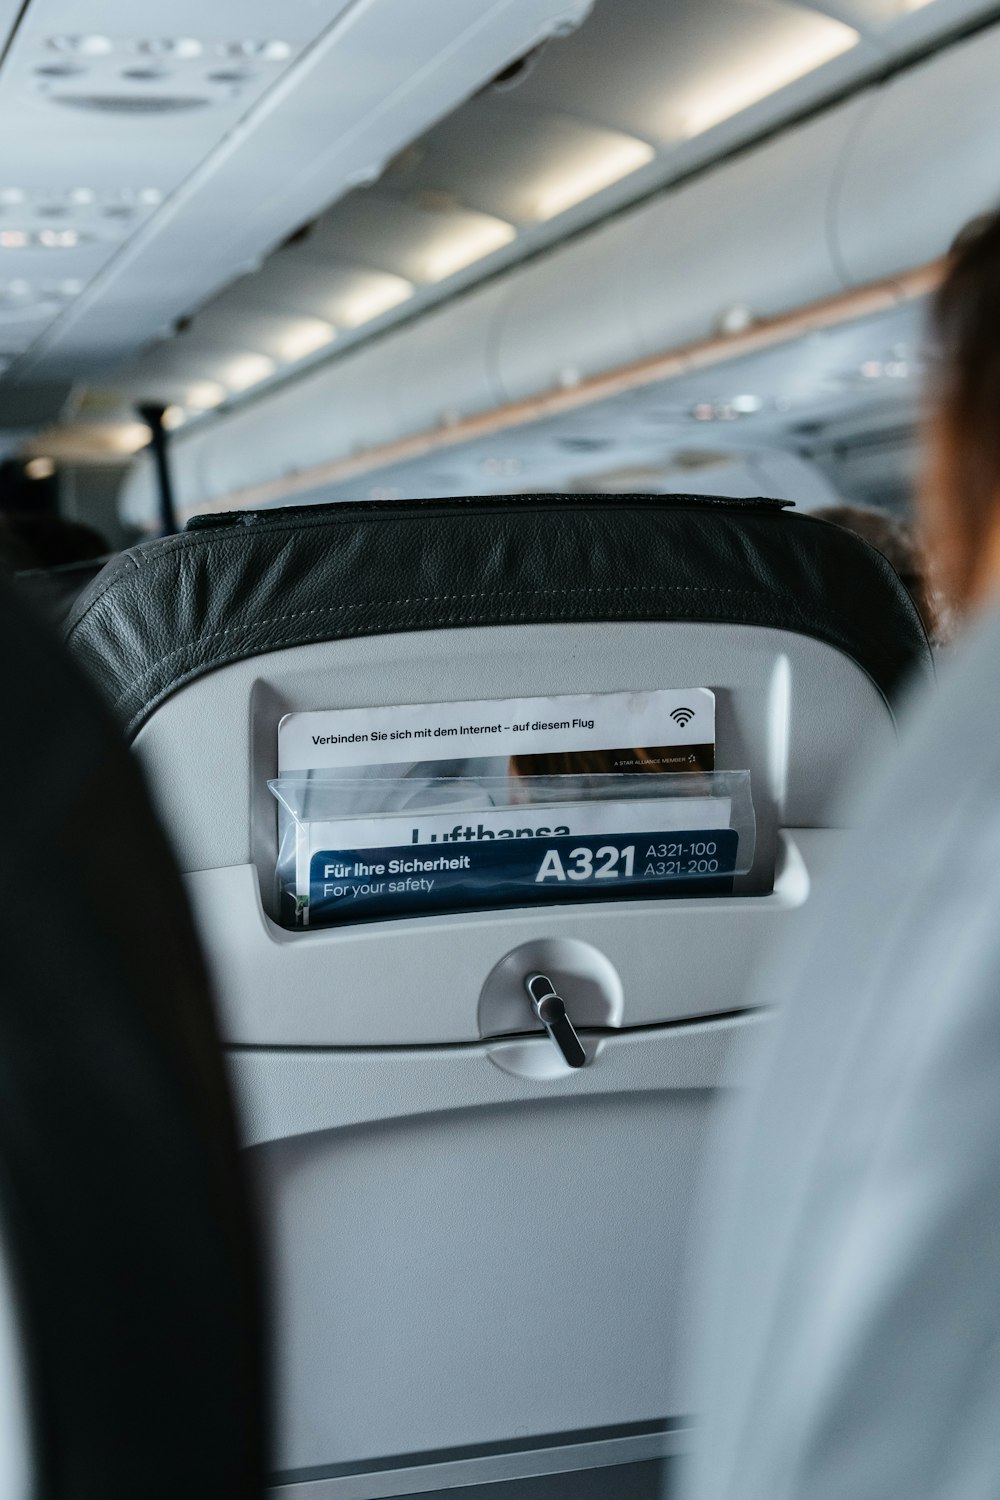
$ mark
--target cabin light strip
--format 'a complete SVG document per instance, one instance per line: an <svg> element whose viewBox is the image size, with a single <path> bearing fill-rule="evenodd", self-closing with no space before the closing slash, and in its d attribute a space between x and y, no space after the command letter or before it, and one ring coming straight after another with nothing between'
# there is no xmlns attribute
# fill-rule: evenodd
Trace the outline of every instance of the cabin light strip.
<svg viewBox="0 0 1000 1500"><path fill-rule="evenodd" d="M756 324L747 329L682 346L540 394L339 459L260 484L232 491L216 500L198 503L184 510L185 516L278 504L318 489L342 483L436 453L571 412L627 393L795 341L808 334L828 330L926 296L939 286L945 261L936 260L905 273L827 298Z"/></svg>
<svg viewBox="0 0 1000 1500"><path fill-rule="evenodd" d="M656 153L654 147L647 142L629 135L606 132L603 138L582 157L566 164L532 189L533 217L541 223L556 217L627 177L654 160Z"/></svg>
<svg viewBox="0 0 1000 1500"><path fill-rule="evenodd" d="M270 378L277 371L277 363L267 355L254 353L238 356L230 361L222 372L222 381L230 392L241 393Z"/></svg>
<svg viewBox="0 0 1000 1500"><path fill-rule="evenodd" d="M335 327L325 320L312 318L303 318L291 324L281 343L279 352L281 360L286 363L295 363L315 353L332 343L338 335Z"/></svg>
<svg viewBox="0 0 1000 1500"><path fill-rule="evenodd" d="M454 216L456 222L441 239L431 245L424 253L421 279L433 284L444 281L513 241L518 233L513 225L492 215L476 212L464 212Z"/></svg>
<svg viewBox="0 0 1000 1500"><path fill-rule="evenodd" d="M343 299L334 299L335 311L332 315L337 322L350 329L359 327L412 298L416 292L415 284L404 278L390 273L364 270L361 274L360 285Z"/></svg>
<svg viewBox="0 0 1000 1500"><path fill-rule="evenodd" d="M850 51L860 42L860 34L856 29L831 17L812 14L803 30L804 16L799 16L791 34L782 46L778 41L772 48L759 50L741 66L705 86L701 97L682 111L682 134L689 138L697 136L749 109Z"/></svg>

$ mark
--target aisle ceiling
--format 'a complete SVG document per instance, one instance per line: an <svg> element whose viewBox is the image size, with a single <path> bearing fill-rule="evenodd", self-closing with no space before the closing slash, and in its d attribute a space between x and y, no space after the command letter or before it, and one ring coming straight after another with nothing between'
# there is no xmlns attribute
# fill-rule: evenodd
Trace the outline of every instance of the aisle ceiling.
<svg viewBox="0 0 1000 1500"><path fill-rule="evenodd" d="M0 35L9 37L0 72L0 337L0 390L18 387L21 408L36 390L40 423L69 381L76 393L68 414L96 451L128 450L144 439L131 411L138 401L161 401L188 420L349 346L732 150L998 7L972 0L595 0L420 0L226 0L30 0L17 26L18 0L0 0Z"/></svg>

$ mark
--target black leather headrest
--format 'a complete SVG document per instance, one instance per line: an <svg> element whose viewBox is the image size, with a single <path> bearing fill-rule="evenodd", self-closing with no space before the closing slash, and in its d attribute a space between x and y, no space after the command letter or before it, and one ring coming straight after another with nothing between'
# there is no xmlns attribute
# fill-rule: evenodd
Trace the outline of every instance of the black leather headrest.
<svg viewBox="0 0 1000 1500"><path fill-rule="evenodd" d="M207 984L181 885L134 764L89 683L8 587L0 585L0 779L5 805L0 860L0 1234L14 1280L27 1361L37 1495L92 1500L247 1500L261 1493L267 1418L255 1239Z"/></svg>
<svg viewBox="0 0 1000 1500"><path fill-rule="evenodd" d="M78 601L67 625L70 647L102 686L127 734L134 735L161 701L184 684L228 663L277 649L345 637L491 624L627 621L692 621L768 626L812 636L853 657L890 701L910 672L932 670L929 645L911 598L883 556L844 529L783 512L784 502L676 496L527 496L436 501L355 503L238 513L196 520L182 535L133 548L111 563Z"/></svg>

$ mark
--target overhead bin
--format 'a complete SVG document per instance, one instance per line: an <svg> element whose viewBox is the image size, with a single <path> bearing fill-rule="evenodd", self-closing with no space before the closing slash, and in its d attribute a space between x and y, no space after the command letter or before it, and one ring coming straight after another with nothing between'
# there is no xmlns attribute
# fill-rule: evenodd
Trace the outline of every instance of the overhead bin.
<svg viewBox="0 0 1000 1500"><path fill-rule="evenodd" d="M735 305L745 306L756 319L769 318L835 292L838 277L829 244L827 219L835 175L847 141L866 105L856 99L729 162L649 204L630 220L633 229L617 270L630 300L631 320L639 329L641 353L650 355L715 335L723 312Z"/></svg>
<svg viewBox="0 0 1000 1500"><path fill-rule="evenodd" d="M642 347L623 269L636 236L637 215L629 214L534 262L504 280L505 294L498 329L496 356L504 399L516 400L583 379L639 357Z"/></svg>
<svg viewBox="0 0 1000 1500"><path fill-rule="evenodd" d="M404 437L493 409L504 401L504 392L497 377L494 354L497 322L508 295L506 283L495 283L426 315L409 328L385 341L394 365L396 436Z"/></svg>
<svg viewBox="0 0 1000 1500"><path fill-rule="evenodd" d="M395 397L400 376L395 350L384 342L377 342L353 352L351 356L237 411L224 423L221 432L206 432L207 441L178 445L179 468L177 476L179 493L187 499L190 483L200 486L193 492L214 497L249 486L277 480L300 469L349 456L353 450L388 442L397 434L398 418Z"/></svg>
<svg viewBox="0 0 1000 1500"><path fill-rule="evenodd" d="M415 326L351 351L346 357L298 379L174 442L172 454L177 491L186 510L244 488L274 482L305 468L349 457L354 452L492 409L504 399L492 363L493 327L507 289L489 286L468 300L434 311ZM126 481L122 504L125 517L142 526L152 512L154 475L148 456L140 456Z"/></svg>
<svg viewBox="0 0 1000 1500"><path fill-rule="evenodd" d="M189 511L252 483L259 483L556 388L652 353L711 336L727 306L744 301L756 317L770 316L835 290L836 274L828 243L826 218L838 156L864 105L859 100L528 264L355 352L175 441L181 502ZM139 463L126 487L125 511L133 521L153 513L152 467ZM776 254L776 224L784 240Z"/></svg>
<svg viewBox="0 0 1000 1500"><path fill-rule="evenodd" d="M1000 28L992 28L948 49L874 91L848 146L832 217L837 261L850 285L890 276L942 256L961 226L974 216L995 208L1000 200L1000 90Z"/></svg>
<svg viewBox="0 0 1000 1500"><path fill-rule="evenodd" d="M994 80L1000 67L1000 28L994 28L667 193L380 338L311 375L176 438L180 501L188 513L239 489L551 390L623 364L713 337L723 313L740 304L756 319L768 319L865 282L891 276L940 256L964 221L993 205L1000 193L996 164L1000 109ZM142 525L156 513L151 465L138 463L125 489L128 518Z"/></svg>

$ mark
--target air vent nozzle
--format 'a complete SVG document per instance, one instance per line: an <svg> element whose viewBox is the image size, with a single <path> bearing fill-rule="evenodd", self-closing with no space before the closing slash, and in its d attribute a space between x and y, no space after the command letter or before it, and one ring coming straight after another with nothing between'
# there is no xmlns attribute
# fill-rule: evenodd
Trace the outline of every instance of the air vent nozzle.
<svg viewBox="0 0 1000 1500"><path fill-rule="evenodd" d="M565 436L557 439L558 445L567 451L584 453L604 451L614 445L614 439L594 436Z"/></svg>
<svg viewBox="0 0 1000 1500"><path fill-rule="evenodd" d="M137 95L99 95L62 94L50 96L52 102L66 107L87 111L126 115L179 113L207 106L213 102L210 98L199 96Z"/></svg>

